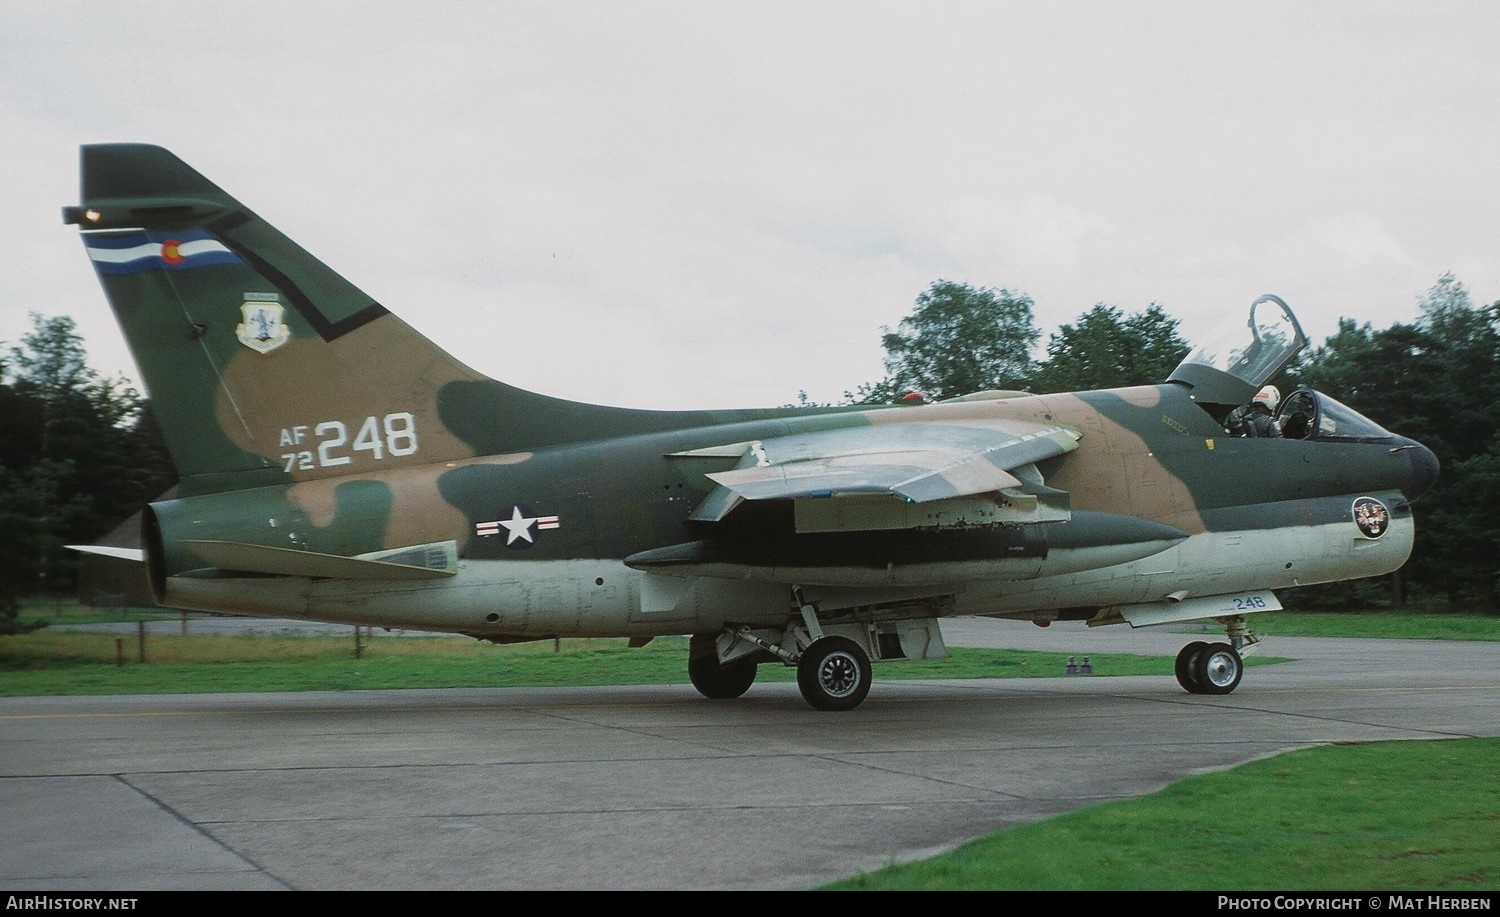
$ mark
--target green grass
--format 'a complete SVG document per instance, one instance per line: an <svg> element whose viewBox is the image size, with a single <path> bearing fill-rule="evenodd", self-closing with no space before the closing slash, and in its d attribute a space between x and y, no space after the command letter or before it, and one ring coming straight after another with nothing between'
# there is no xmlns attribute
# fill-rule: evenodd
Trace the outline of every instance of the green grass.
<svg viewBox="0 0 1500 917"><path fill-rule="evenodd" d="M49 627L0 637L0 696L330 690L686 683L686 638L659 638L642 648L629 648L624 639L562 640L555 653L553 641L497 646L457 636L365 636L357 659L352 627L348 636L191 635L187 636L150 634L142 646L136 633L119 635L71 632ZM1500 616L1405 613L1310 613L1270 612L1251 617L1251 626L1262 635L1354 636L1500 639ZM1062 676L1071 654L951 646L949 658L875 665L875 680ZM101 610L62 603L24 605L22 619L60 624L177 619L180 614L144 609ZM1095 675L1172 675L1171 657L1097 653L1088 657ZM793 681L792 669L766 664L757 676L760 682ZM1246 659L1247 667L1282 661L1275 656L1255 655ZM1193 631L1222 636L1222 627L1210 623Z"/></svg>
<svg viewBox="0 0 1500 917"><path fill-rule="evenodd" d="M1343 636L1385 638L1426 639L1500 640L1500 615L1374 611L1344 612L1268 612L1251 616L1248 620L1252 629L1261 634L1293 636Z"/></svg>
<svg viewBox="0 0 1500 917"><path fill-rule="evenodd" d="M893 866L825 886L830 890L1086 890L1332 891L1349 890L1493 891L1500 886L1500 783L1493 778L1500 766L1500 739L1385 742L1309 749L1186 780L1138 800L1100 805L991 835L929 860Z"/></svg>
<svg viewBox="0 0 1500 917"><path fill-rule="evenodd" d="M146 635L143 664L138 636L44 630L0 637L0 696L175 693L642 684L686 684L687 638L658 638L642 648L629 648L625 639L575 639L552 641L496 646L465 638L392 636L365 637L359 642L359 659L352 636ZM876 664L875 680L987 678L1065 675L1071 654L953 647L949 658ZM1088 656L1094 675L1173 675L1172 658L1123 654ZM758 682L794 682L794 670L773 664L760 666ZM1254 655L1246 665L1266 664L1276 659Z"/></svg>

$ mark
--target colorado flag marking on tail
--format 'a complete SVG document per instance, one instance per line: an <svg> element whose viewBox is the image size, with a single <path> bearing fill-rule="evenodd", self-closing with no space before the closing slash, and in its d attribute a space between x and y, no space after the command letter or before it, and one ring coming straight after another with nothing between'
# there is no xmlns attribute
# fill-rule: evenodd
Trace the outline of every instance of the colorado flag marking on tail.
<svg viewBox="0 0 1500 917"><path fill-rule="evenodd" d="M178 233L131 232L119 235L85 235L84 243L95 268L102 274L123 275L161 268L186 269L215 264L239 264L242 259L207 232L200 230L188 230Z"/></svg>

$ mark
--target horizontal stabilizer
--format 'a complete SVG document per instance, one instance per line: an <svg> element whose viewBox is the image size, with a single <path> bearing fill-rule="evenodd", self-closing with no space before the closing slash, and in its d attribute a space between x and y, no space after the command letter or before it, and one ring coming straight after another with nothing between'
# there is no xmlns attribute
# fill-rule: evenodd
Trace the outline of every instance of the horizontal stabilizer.
<svg viewBox="0 0 1500 917"><path fill-rule="evenodd" d="M423 565L364 557L348 557L291 549L224 541L184 540L180 544L221 570L229 571L313 578L396 580L419 580L449 577L456 574L456 551L450 543L401 549L394 552L383 552L380 556L423 561Z"/></svg>
<svg viewBox="0 0 1500 917"><path fill-rule="evenodd" d="M145 558L144 551L138 548L116 547L97 545L66 545L67 549L90 554L137 562L144 562Z"/></svg>

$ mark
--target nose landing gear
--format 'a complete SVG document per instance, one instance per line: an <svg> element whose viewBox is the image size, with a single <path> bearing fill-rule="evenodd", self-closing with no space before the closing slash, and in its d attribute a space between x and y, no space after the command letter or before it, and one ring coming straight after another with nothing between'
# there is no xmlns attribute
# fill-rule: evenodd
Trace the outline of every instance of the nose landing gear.
<svg viewBox="0 0 1500 917"><path fill-rule="evenodd" d="M1241 681L1244 663L1239 653L1229 643L1215 643L1193 642L1184 647L1177 656L1175 670L1178 683L1190 693L1199 694L1221 695L1231 693Z"/></svg>
<svg viewBox="0 0 1500 917"><path fill-rule="evenodd" d="M1248 654L1260 641L1247 629L1243 615L1219 619L1226 624L1229 642L1213 642L1194 641L1184 646L1176 657L1175 674L1180 685L1187 691L1194 694L1221 695L1231 693L1240 683L1243 673L1243 655Z"/></svg>

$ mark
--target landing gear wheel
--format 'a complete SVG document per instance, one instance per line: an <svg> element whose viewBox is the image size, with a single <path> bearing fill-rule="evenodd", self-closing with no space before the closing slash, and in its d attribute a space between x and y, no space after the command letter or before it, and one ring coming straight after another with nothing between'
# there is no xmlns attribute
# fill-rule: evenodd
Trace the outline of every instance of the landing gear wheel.
<svg viewBox="0 0 1500 917"><path fill-rule="evenodd" d="M836 636L827 636L813 642L802 654L797 666L797 677L799 688L805 700L815 709L833 711L851 710L861 703L869 691L871 680L871 665L867 655L852 639Z"/></svg>
<svg viewBox="0 0 1500 917"><path fill-rule="evenodd" d="M689 657L688 670L691 683L704 696L711 699L732 699L740 697L750 688L757 674L757 664L753 657L742 657L724 665L720 665L716 655Z"/></svg>
<svg viewBox="0 0 1500 917"><path fill-rule="evenodd" d="M1180 685L1191 694L1203 693L1201 681L1195 673L1195 663L1197 655L1209 645L1202 641L1195 641L1184 646L1177 656L1175 664L1175 675Z"/></svg>
<svg viewBox="0 0 1500 917"><path fill-rule="evenodd" d="M1238 652L1229 643L1215 643L1209 645L1197 654L1192 667L1194 675L1200 684L1200 693L1215 695L1229 694L1239 685L1243 672L1243 662Z"/></svg>

